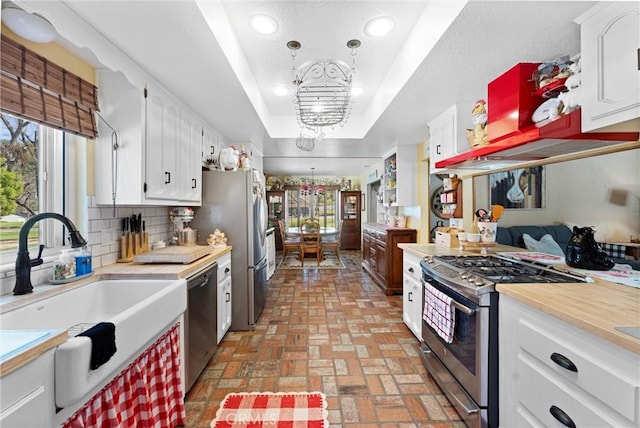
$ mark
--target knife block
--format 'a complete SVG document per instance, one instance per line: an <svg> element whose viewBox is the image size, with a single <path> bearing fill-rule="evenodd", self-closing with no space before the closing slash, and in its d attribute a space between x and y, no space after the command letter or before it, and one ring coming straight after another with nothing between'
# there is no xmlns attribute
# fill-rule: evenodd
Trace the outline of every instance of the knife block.
<svg viewBox="0 0 640 428"><path fill-rule="evenodd" d="M115 261L118 263L127 263L133 261L133 253L131 247L131 234L121 235L120 246L120 257Z"/></svg>

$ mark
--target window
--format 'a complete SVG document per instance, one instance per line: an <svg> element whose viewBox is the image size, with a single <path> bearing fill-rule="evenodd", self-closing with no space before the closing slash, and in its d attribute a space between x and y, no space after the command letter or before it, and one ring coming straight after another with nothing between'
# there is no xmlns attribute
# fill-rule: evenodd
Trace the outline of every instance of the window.
<svg viewBox="0 0 640 428"><path fill-rule="evenodd" d="M321 227L336 227L337 221L337 199L338 191L325 188L322 192L310 191L306 191L300 188L287 188L288 210L288 216L286 222L288 227L299 227L305 218L319 218Z"/></svg>
<svg viewBox="0 0 640 428"><path fill-rule="evenodd" d="M86 190L83 186L86 166L82 155L85 149L84 138L9 115L5 113L0 113L0 161L0 175L2 182L1 198L0 249L4 261L12 260L18 246L18 235L25 219L40 212L57 212L69 217L82 232L87 226L77 221L86 217L86 198L76 198L77 194L86 194ZM62 224L56 221L46 220L37 223L31 230L29 236L29 247L33 258L37 252L37 246L41 243L49 249L67 245L67 235Z"/></svg>

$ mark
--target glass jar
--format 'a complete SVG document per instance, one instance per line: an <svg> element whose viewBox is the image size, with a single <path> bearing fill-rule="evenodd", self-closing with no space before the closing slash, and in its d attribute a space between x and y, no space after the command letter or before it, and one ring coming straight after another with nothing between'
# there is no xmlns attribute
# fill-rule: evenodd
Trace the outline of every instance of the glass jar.
<svg viewBox="0 0 640 428"><path fill-rule="evenodd" d="M76 272L76 276L80 276L88 274L92 272L92 256L90 250L85 246L76 251L75 258Z"/></svg>
<svg viewBox="0 0 640 428"><path fill-rule="evenodd" d="M64 280L72 278L76 276L76 262L74 254L72 249L62 249L59 257L54 266L54 280Z"/></svg>

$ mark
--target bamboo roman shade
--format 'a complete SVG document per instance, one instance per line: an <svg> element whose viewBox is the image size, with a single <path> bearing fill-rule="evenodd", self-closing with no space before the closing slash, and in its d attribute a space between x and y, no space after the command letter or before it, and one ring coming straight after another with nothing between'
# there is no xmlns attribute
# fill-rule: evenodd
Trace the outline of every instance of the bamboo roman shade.
<svg viewBox="0 0 640 428"><path fill-rule="evenodd" d="M17 42L2 35L0 55L1 67L1 82L0 109L4 112L89 138L94 138L98 135L94 112L98 110L97 87L74 74L40 56Z"/></svg>

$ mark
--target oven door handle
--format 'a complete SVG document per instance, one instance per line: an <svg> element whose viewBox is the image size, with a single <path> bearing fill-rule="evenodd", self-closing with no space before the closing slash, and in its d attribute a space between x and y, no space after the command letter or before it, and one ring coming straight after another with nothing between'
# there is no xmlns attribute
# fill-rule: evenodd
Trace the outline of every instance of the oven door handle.
<svg viewBox="0 0 640 428"><path fill-rule="evenodd" d="M457 309L468 315L470 315L474 314L477 310L478 309L472 309L464 305L459 303L456 301L452 301L452 305Z"/></svg>

